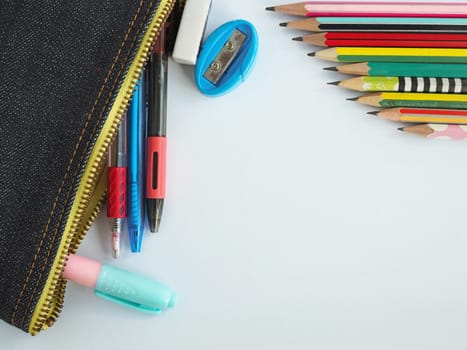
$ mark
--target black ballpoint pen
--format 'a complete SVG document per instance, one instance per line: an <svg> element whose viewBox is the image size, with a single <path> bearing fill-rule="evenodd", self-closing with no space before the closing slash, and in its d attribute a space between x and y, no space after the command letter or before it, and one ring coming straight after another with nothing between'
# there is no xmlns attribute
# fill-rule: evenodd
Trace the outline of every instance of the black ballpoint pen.
<svg viewBox="0 0 467 350"><path fill-rule="evenodd" d="M166 152L166 124L167 102L167 76L168 62L167 55L165 51L165 26L163 26L160 33L149 60L148 70L148 113L147 146L147 172L146 191L148 219L151 232L158 232L161 220L165 195Z"/></svg>

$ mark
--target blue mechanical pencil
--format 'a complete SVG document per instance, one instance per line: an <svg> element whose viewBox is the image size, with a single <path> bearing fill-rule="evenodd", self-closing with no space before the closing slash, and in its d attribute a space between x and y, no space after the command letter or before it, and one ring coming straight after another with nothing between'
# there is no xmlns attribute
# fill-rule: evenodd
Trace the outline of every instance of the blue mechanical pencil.
<svg viewBox="0 0 467 350"><path fill-rule="evenodd" d="M145 79L143 75L138 81L129 109L127 119L128 160L127 201L127 219L131 250L134 253L141 251L142 241L145 223L145 161L146 113Z"/></svg>

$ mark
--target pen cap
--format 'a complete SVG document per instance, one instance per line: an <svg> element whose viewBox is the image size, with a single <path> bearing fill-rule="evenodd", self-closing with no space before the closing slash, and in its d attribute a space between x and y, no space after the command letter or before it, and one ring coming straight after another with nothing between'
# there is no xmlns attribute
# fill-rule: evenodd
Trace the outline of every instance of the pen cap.
<svg viewBox="0 0 467 350"><path fill-rule="evenodd" d="M165 309L173 307L176 301L176 295L170 288L161 283L139 275L111 266L103 265L98 279L96 285L95 293L99 296L117 303L142 311L153 313L158 313Z"/></svg>

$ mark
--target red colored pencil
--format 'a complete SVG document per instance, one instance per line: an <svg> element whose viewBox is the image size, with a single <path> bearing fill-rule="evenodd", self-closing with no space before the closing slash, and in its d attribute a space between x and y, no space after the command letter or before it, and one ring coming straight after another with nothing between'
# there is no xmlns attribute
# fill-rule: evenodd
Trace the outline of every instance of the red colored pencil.
<svg viewBox="0 0 467 350"><path fill-rule="evenodd" d="M467 48L467 37L462 41L436 40L435 35L431 34L425 37L426 39L430 38L432 40L422 40L418 39L408 40L404 40L398 39L399 35L393 35L393 38L387 39L389 36L378 34L390 34L388 33L369 33L351 32L341 33L332 32L325 33L319 33L293 38L296 41L302 41L316 46L329 47L403 47L426 48ZM335 38L337 33L342 38ZM409 35L402 35L399 37L409 37ZM414 36L415 37L421 37L420 35Z"/></svg>

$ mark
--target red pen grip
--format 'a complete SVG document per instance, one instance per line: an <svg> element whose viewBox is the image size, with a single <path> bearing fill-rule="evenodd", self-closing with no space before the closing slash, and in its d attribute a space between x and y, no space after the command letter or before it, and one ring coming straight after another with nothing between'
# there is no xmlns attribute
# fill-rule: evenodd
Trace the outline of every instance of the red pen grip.
<svg viewBox="0 0 467 350"><path fill-rule="evenodd" d="M161 199L165 197L166 167L166 151L167 147L166 142L166 137L159 137L153 136L147 138L147 170L146 193L146 197L152 199Z"/></svg>
<svg viewBox="0 0 467 350"><path fill-rule="evenodd" d="M107 216L110 218L126 218L126 177L126 167L109 167L107 171L108 186L107 209Z"/></svg>

